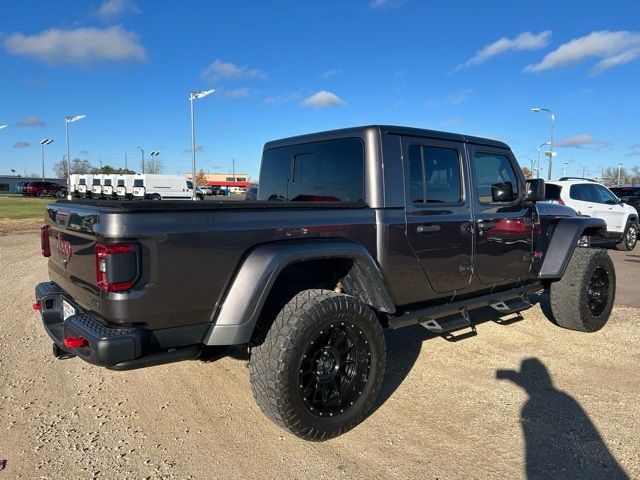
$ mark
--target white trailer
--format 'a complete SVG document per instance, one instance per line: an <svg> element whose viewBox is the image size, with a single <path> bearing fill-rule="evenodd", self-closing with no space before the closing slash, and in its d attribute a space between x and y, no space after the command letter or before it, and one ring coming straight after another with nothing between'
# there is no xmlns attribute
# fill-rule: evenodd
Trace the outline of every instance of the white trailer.
<svg viewBox="0 0 640 480"><path fill-rule="evenodd" d="M182 175L138 174L134 176L133 193L133 198L138 199L165 200L187 200L192 198L193 188L192 182ZM197 199L202 200L203 196L202 192L197 189Z"/></svg>
<svg viewBox="0 0 640 480"><path fill-rule="evenodd" d="M90 174L83 174L79 175L77 192L79 196L84 198L91 195L91 189L94 175Z"/></svg>
<svg viewBox="0 0 640 480"><path fill-rule="evenodd" d="M133 192L134 176L136 175L130 174L122 174L117 176L116 196L120 199L131 199L133 196Z"/></svg>

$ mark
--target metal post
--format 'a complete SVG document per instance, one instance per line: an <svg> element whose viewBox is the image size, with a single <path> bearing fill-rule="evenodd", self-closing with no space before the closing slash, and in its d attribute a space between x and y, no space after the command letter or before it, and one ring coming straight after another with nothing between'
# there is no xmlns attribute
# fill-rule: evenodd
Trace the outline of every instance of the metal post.
<svg viewBox="0 0 640 480"><path fill-rule="evenodd" d="M552 169L553 151L553 145L555 129L555 114L549 110L550 116L551 114L552 126L550 142L549 167L548 174L548 180L551 180Z"/></svg>
<svg viewBox="0 0 640 480"><path fill-rule="evenodd" d="M619 163L618 166L618 176L617 185L620 186L621 184L621 169L622 163Z"/></svg>
<svg viewBox="0 0 640 480"><path fill-rule="evenodd" d="M42 168L42 182L46 181L45 180L45 166L44 155L44 143L41 142L41 150Z"/></svg>
<svg viewBox="0 0 640 480"><path fill-rule="evenodd" d="M194 96L192 93L189 98L190 100L190 108L191 130L192 156L192 200L196 200L196 163L195 140L195 133L194 110Z"/></svg>
<svg viewBox="0 0 640 480"><path fill-rule="evenodd" d="M585 178L585 175L586 167L583 166L582 173L582 178Z"/></svg>
<svg viewBox="0 0 640 480"><path fill-rule="evenodd" d="M540 168L540 156L541 148L544 146L549 144L549 142L546 142L542 144L538 147L538 150L537 165L536 168L537 174L536 178L540 178L539 173L541 169Z"/></svg>
<svg viewBox="0 0 640 480"><path fill-rule="evenodd" d="M564 162L563 175L563 177L566 177L566 171L568 163L566 162Z"/></svg>
<svg viewBox="0 0 640 480"><path fill-rule="evenodd" d="M128 170L127 163L127 152L125 152L124 160L125 170Z"/></svg>
<svg viewBox="0 0 640 480"><path fill-rule="evenodd" d="M69 193L71 189L70 174L71 176L70 169L70 154L69 137L68 128L69 122L68 118L65 118L65 130L66 148L67 154L66 152L67 160L67 183L68 191Z"/></svg>

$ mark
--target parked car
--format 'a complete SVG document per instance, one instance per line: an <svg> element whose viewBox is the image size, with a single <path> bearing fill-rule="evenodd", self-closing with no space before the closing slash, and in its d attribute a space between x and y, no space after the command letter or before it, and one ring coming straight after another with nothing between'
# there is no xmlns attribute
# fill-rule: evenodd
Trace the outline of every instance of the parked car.
<svg viewBox="0 0 640 480"><path fill-rule="evenodd" d="M611 187L610 190L617 196L626 203L632 206L637 210L640 209L640 186L621 186L619 187Z"/></svg>
<svg viewBox="0 0 640 480"><path fill-rule="evenodd" d="M212 186L212 195L217 196L223 196L227 195L227 190L222 187L218 186L214 186L213 188Z"/></svg>
<svg viewBox="0 0 640 480"><path fill-rule="evenodd" d="M197 188L200 188L203 194L209 196L213 195L213 192L212 187L207 185L208 186L201 186Z"/></svg>
<svg viewBox="0 0 640 480"><path fill-rule="evenodd" d="M19 193L23 195L27 195L26 188L28 186L29 182L20 181L22 182L16 182L16 193Z"/></svg>
<svg viewBox="0 0 640 480"><path fill-rule="evenodd" d="M580 215L600 218L606 221L607 227L607 236L601 241L608 242L615 242L617 250L629 251L634 249L637 241L638 231L638 213L635 208L623 202L610 190L603 185L589 179L571 179L566 177L557 181L550 181L546 183L546 191L545 198L549 201L571 207Z"/></svg>
<svg viewBox="0 0 640 480"><path fill-rule="evenodd" d="M258 191L257 187L251 187L246 191L245 196L245 200L257 200L257 191Z"/></svg>
<svg viewBox="0 0 640 480"><path fill-rule="evenodd" d="M182 175L138 174L134 176L133 185L133 198L141 200L145 199L156 200L187 200L192 198L193 190L193 186L192 182ZM200 200L204 200L204 195L200 189L196 187L196 198Z"/></svg>
<svg viewBox="0 0 640 480"><path fill-rule="evenodd" d="M273 422L307 440L324 440L341 434L361 423L374 408L382 386L386 362L384 329L420 325L437 334L473 327L474 309L491 307L497 317L529 309L545 290L550 296L549 318L555 325L588 333L604 327L612 311L616 284L615 270L606 249L578 247L580 237L606 235L606 222L598 218L577 216L572 208L544 202L544 180L526 180L509 146L499 141L456 134L393 126L365 126L284 139L265 144L257 202L122 202L114 206L95 201L75 202L62 200L47 206L41 241L51 280L36 286L36 304L58 357L71 356L118 371L195 358L208 346L249 345L249 377L257 403ZM293 199L333 198L322 202Z"/></svg>
<svg viewBox="0 0 640 480"><path fill-rule="evenodd" d="M65 196L67 191L67 187L56 183L50 182L30 182L26 187L26 195L31 196L44 197L49 196L61 198Z"/></svg>

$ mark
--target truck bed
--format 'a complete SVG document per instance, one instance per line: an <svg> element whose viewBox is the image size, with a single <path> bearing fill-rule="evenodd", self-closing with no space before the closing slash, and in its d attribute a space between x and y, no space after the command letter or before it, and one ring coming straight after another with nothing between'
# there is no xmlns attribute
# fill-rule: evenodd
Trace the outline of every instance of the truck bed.
<svg viewBox="0 0 640 480"><path fill-rule="evenodd" d="M200 201L178 200L165 200L161 201L141 200L121 201L115 200L74 199L72 200L58 200L55 204L99 207L103 209L118 210L130 212L159 211L202 211L240 209L244 210L303 209L332 209L367 208L366 204L359 202L325 202L289 201L285 202L273 201L220 201L210 200Z"/></svg>

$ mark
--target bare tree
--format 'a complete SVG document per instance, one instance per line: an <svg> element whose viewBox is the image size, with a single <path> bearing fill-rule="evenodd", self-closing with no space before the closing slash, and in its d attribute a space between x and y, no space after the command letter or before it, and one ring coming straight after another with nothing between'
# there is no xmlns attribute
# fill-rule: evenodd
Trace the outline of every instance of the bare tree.
<svg viewBox="0 0 640 480"><path fill-rule="evenodd" d="M145 174L158 174L162 173L163 167L162 161L154 157L152 157L145 161Z"/></svg>

